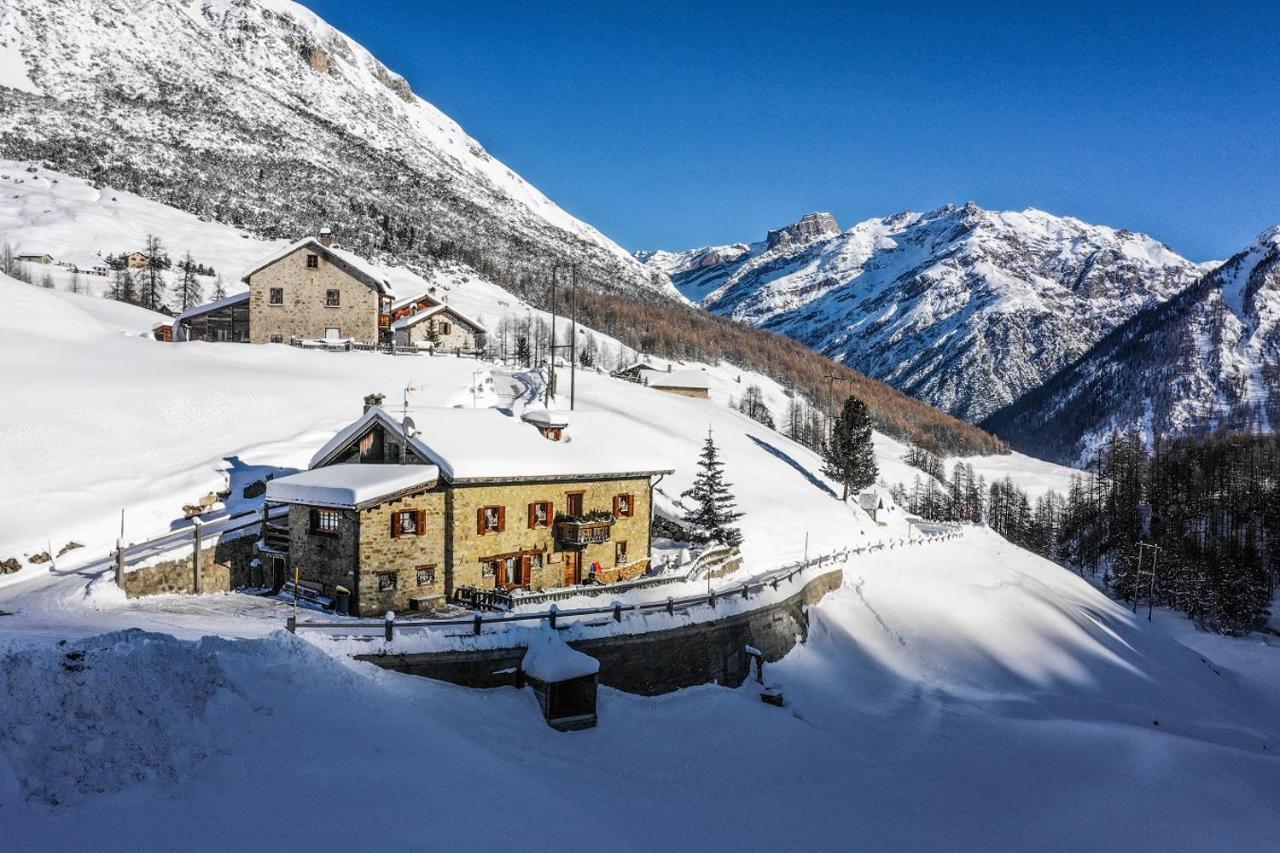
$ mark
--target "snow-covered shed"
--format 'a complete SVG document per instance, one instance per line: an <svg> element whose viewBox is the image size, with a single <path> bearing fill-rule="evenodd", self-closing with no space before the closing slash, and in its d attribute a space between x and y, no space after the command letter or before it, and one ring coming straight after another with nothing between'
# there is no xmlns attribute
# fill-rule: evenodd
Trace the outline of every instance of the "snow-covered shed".
<svg viewBox="0 0 1280 853"><path fill-rule="evenodd" d="M887 507L882 495L877 491L869 490L859 493L858 498L859 505L869 516L874 521L879 521L878 515Z"/></svg>
<svg viewBox="0 0 1280 853"><path fill-rule="evenodd" d="M671 372L653 371L642 371L641 381L653 388L687 397L708 398L710 386L708 375L702 370L684 370Z"/></svg>
<svg viewBox="0 0 1280 853"><path fill-rule="evenodd" d="M578 730L595 726L597 722L597 700L599 661L570 647L554 630L546 630L539 633L530 641L520 667L521 672L534 692L548 725L560 731Z"/></svg>

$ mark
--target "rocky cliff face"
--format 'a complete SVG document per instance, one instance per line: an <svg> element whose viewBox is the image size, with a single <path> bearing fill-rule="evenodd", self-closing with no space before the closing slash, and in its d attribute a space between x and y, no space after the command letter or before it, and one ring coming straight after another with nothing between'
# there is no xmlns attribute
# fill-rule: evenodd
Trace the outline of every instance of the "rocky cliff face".
<svg viewBox="0 0 1280 853"><path fill-rule="evenodd" d="M1280 227L1275 227L1173 300L1144 310L1101 340L1096 346L1045 385L989 417L982 425L1030 453L1065 462L1086 461L1111 431L1137 429L1149 439L1155 434L1205 433L1217 429L1273 431L1280 427Z"/></svg>
<svg viewBox="0 0 1280 853"><path fill-rule="evenodd" d="M574 219L491 155L370 53L291 0L5 0L0 5L0 157L36 161L270 237L293 237L332 222L342 242L364 254L421 266L440 258L463 261L518 291L555 262L579 264L579 280L597 288L676 298L665 276L646 268L589 225Z"/></svg>
<svg viewBox="0 0 1280 853"><path fill-rule="evenodd" d="M813 214L757 243L643 255L650 267L671 276L680 291L709 310L789 335L824 354L964 418L975 422L1045 382L1109 332L1145 308L1163 302L1195 281L1204 271L1150 237L1036 211L990 212L969 204L864 221L841 233L830 214Z"/></svg>

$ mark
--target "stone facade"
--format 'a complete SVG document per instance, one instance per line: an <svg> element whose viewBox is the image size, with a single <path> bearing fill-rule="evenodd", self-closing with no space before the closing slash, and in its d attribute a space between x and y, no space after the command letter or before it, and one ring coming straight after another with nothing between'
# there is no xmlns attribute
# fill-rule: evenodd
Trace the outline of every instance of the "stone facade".
<svg viewBox="0 0 1280 853"><path fill-rule="evenodd" d="M416 346L425 347L429 342L429 324L435 321L438 339L436 349L442 352L457 350L471 351L477 348L483 335L483 330L476 329L450 311L445 310L428 319L422 320L396 332L396 344L403 346Z"/></svg>
<svg viewBox="0 0 1280 853"><path fill-rule="evenodd" d="M289 510L289 573L296 569L300 580L321 584L324 594L332 596L339 585L352 593L351 612L374 617L390 610L401 612L411 609L414 599L447 599L460 587L524 586L533 589L558 588L589 580L593 564L599 564L596 580L606 583L632 579L648 570L650 543L650 491L646 477L614 480L441 486L364 509L325 509L337 514L335 531L313 531L310 506L294 505ZM631 508L627 514L618 513L606 540L575 549L562 546L555 538L555 515L566 511L570 494L581 494L582 512L621 510L618 499L624 495ZM408 510L419 511L417 535L393 535L392 514ZM483 510L500 507L502 530L481 532L479 521ZM530 503L550 503L546 524L530 525ZM618 543L625 543L625 558L619 561Z"/></svg>
<svg viewBox="0 0 1280 853"><path fill-rule="evenodd" d="M325 339L329 329L336 329L338 338L370 343L379 343L379 312L383 302L380 294L363 280L355 276L349 266L313 245L304 246L252 274L249 278L249 323L251 343L287 342L293 337L308 339ZM272 288L282 290L282 304L272 304L270 300ZM328 305L330 290L337 291L337 306ZM316 257L315 267L308 267L308 257Z"/></svg>
<svg viewBox="0 0 1280 853"><path fill-rule="evenodd" d="M709 392L707 388L694 388L674 386L665 386L658 382L652 382L650 387L664 392L692 398L705 399L709 398Z"/></svg>
<svg viewBox="0 0 1280 853"><path fill-rule="evenodd" d="M531 589L564 587L572 580L565 570L572 570L571 556L554 541L554 515L566 512L569 494L582 493L582 511L613 511L615 497L628 494L633 502L631 515L618 517L606 542L587 545L580 553L576 579L580 583L588 578L592 565L598 563L604 571L616 568L616 543L625 542L629 572L633 577L645 571L649 554L650 491L648 478L610 480L476 485L454 485L451 496L454 525L451 556L452 590L462 586L494 587L495 576L486 572L486 563L520 554L541 554L541 561L531 560L527 585ZM503 507L505 518L504 530L497 533L479 533L479 512L486 507ZM529 524L529 504L546 501L552 503L547 526L531 528ZM610 571L619 580L622 573Z"/></svg>
<svg viewBox="0 0 1280 853"><path fill-rule="evenodd" d="M359 569L355 606L361 615L376 615L390 610L401 612L410 609L411 598L426 596L441 599L445 598L446 541L445 492L434 490L394 500L359 512ZM420 510L421 523L417 535L392 536L392 514L399 512ZM419 579L419 570L427 577ZM381 589L389 583L391 589Z"/></svg>

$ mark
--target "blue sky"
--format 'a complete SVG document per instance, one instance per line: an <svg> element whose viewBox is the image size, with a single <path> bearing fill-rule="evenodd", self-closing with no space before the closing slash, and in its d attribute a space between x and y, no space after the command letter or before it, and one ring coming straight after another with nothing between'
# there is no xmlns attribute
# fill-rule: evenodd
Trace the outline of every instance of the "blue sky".
<svg viewBox="0 0 1280 853"><path fill-rule="evenodd" d="M1152 234L1194 260L1226 257L1280 219L1280 54L1272 36L1280 2L1191 4L1083 3L738 3L734 4L545 2L429 3L407 0L305 0L306 4L371 50L492 152L569 211L629 248L677 248L754 239L813 210L831 210L845 227L861 219L971 200L992 209L1032 207Z"/></svg>

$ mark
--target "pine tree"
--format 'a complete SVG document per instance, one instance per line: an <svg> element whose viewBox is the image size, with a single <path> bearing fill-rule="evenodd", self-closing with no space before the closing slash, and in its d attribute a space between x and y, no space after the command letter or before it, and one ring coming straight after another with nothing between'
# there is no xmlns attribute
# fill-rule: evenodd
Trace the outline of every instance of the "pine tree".
<svg viewBox="0 0 1280 853"><path fill-rule="evenodd" d="M194 262L190 253L188 251L178 266L181 272L177 294L182 311L200 303L202 298L202 288L196 275Z"/></svg>
<svg viewBox="0 0 1280 853"><path fill-rule="evenodd" d="M846 500L851 489L860 490L874 484L878 476L878 468L875 459L870 415L865 405L855 397L850 396L845 402L834 426L831 440L824 456L826 464L822 472L843 485L842 501Z"/></svg>
<svg viewBox="0 0 1280 853"><path fill-rule="evenodd" d="M530 366L531 360L531 351L529 345L528 336L521 335L516 338L515 356L518 362L526 367Z"/></svg>
<svg viewBox="0 0 1280 853"><path fill-rule="evenodd" d="M427 319L426 333L426 340L433 348L440 343L439 333L434 316Z"/></svg>
<svg viewBox="0 0 1280 853"><path fill-rule="evenodd" d="M169 264L169 260L158 237L148 234L146 241L147 264L143 273L138 302L142 307L152 310L159 310L163 303L165 296L166 286L162 272Z"/></svg>
<svg viewBox="0 0 1280 853"><path fill-rule="evenodd" d="M69 292L76 294L85 293L85 287L78 270L73 269L67 288Z"/></svg>
<svg viewBox="0 0 1280 853"><path fill-rule="evenodd" d="M739 545L742 539L741 531L729 525L741 517L731 494L731 485L724 481L723 464L719 458L719 452L714 442L710 427L699 459L699 469L691 488L682 493L682 497L692 498L695 506L685 514L685 520L707 539L733 546Z"/></svg>
<svg viewBox="0 0 1280 853"><path fill-rule="evenodd" d="M127 267L121 267L115 271L111 285L106 294L110 299L131 304L137 304L137 297L135 281L131 272Z"/></svg>
<svg viewBox="0 0 1280 853"><path fill-rule="evenodd" d="M215 280L214 289L210 298L214 301L224 299L227 295L224 282L221 274L218 274Z"/></svg>

